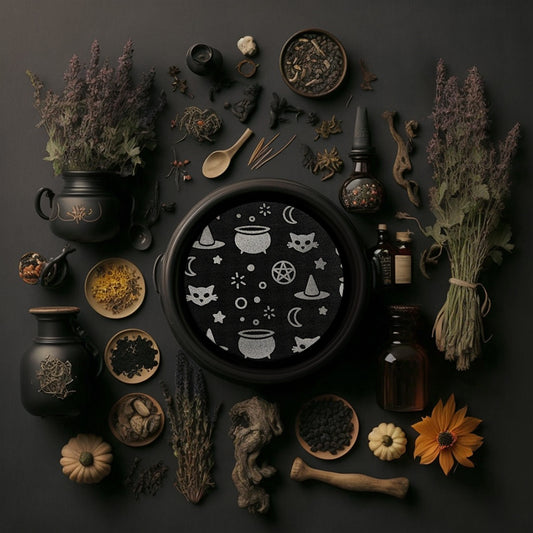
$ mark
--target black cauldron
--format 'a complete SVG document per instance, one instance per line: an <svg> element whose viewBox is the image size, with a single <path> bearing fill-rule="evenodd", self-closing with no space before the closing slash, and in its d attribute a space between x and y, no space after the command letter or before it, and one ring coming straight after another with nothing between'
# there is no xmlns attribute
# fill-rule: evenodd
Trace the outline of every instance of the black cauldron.
<svg viewBox="0 0 533 533"><path fill-rule="evenodd" d="M154 264L154 282L159 293L164 313L181 348L201 365L224 377L242 382L269 384L291 381L315 372L335 356L353 335L365 309L369 285L369 266L357 232L345 215L320 193L297 182L283 179L261 179L241 182L219 189L194 206L173 233L167 248Z"/></svg>

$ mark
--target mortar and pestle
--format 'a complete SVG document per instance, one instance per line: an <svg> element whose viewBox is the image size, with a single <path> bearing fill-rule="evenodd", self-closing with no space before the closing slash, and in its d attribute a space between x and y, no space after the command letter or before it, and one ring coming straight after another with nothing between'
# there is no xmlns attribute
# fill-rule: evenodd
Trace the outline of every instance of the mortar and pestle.
<svg viewBox="0 0 533 533"><path fill-rule="evenodd" d="M380 479L362 474L354 473L339 473L321 470L313 468L307 465L301 458L297 457L293 463L290 474L290 478L296 481L303 481L312 479L326 483L346 490L362 492L377 492L393 496L397 498L404 498L409 487L409 480L404 477L385 479Z"/></svg>

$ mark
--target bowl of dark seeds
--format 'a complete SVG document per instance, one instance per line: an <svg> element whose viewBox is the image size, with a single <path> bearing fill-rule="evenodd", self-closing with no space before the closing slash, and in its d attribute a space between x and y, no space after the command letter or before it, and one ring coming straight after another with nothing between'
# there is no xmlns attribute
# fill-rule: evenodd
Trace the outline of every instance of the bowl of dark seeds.
<svg viewBox="0 0 533 533"><path fill-rule="evenodd" d="M118 332L109 340L105 348L104 357L107 368L114 377L120 381L130 384L137 384L147 380L157 371L160 361L160 354L159 349L153 337L145 331L135 328L130 328Z"/></svg>
<svg viewBox="0 0 533 533"><path fill-rule="evenodd" d="M314 98L325 96L336 90L341 84L345 77L347 69L347 56L344 48L337 38L324 30L316 29L307 29L296 33L287 40L282 49L279 62L282 77L286 84L296 93L302 96Z"/></svg>
<svg viewBox="0 0 533 533"><path fill-rule="evenodd" d="M314 398L303 405L296 419L296 434L299 442L306 451L315 457L328 460L339 458L346 454L353 446L358 436L359 424L357 416L351 405L341 397L331 394L326 394Z"/></svg>

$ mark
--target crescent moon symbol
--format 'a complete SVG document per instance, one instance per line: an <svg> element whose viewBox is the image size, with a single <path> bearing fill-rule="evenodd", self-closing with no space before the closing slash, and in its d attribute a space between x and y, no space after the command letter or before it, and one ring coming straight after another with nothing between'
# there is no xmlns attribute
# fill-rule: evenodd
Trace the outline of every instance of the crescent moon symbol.
<svg viewBox="0 0 533 533"><path fill-rule="evenodd" d="M300 307L293 307L288 311L287 315L287 319L290 325L296 328L302 327L302 323L299 322L297 317L298 313L303 309Z"/></svg>
<svg viewBox="0 0 533 533"><path fill-rule="evenodd" d="M193 262L196 258L196 256L188 256L187 261L187 267L186 265L185 275L192 277L198 275L192 269L192 264Z"/></svg>
<svg viewBox="0 0 533 533"><path fill-rule="evenodd" d="M297 224L297 222L294 218L293 215L294 207L292 206L286 206L283 210L282 216L285 222L289 224Z"/></svg>

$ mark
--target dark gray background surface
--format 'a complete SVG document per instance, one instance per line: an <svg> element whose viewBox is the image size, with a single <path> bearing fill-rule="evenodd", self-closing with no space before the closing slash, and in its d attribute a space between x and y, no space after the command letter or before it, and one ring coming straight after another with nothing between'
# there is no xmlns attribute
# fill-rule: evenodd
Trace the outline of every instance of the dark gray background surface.
<svg viewBox="0 0 533 533"><path fill-rule="evenodd" d="M0 529L11 532L58 531L307 532L338 531L409 532L526 531L531 528L531 431L529 393L531 389L531 194L531 27L532 9L527 1L346 1L268 2L253 0L239 4L210 1L49 1L6 0L2 3L0 69L0 119L3 247L1 295L2 352L0 377L2 484ZM368 246L374 243L376 223L387 222L393 231L408 229L392 217L397 209L414 211L390 174L396 147L380 114L387 109L397 110L401 121L415 119L421 124L413 155L413 178L419 181L425 198L431 182L431 169L426 161L425 147L430 137L435 68L438 58L444 58L450 73L462 77L475 64L486 81L495 138L500 140L516 121L522 122L522 141L514 166L510 218L517 250L482 278L494 303L485 330L494 336L470 371L458 373L437 354L431 354L431 404L455 392L459 407L468 403L470 415L484 419L479 429L486 442L474 456L475 470L460 467L445 478L437 464L420 467L412 458L415 433L410 427L421 415L383 413L374 400L373 350L357 350L358 346L375 344L375 339L356 339L331 368L298 384L263 389L230 383L206 372L212 403L223 403L216 431L216 486L199 506L189 505L173 486L174 459L168 446L168 428L158 441L145 449L131 449L115 441L106 426L107 411L117 398L135 389L103 374L100 394L89 418L65 423L33 417L23 410L19 398L18 365L36 330L27 308L42 305L79 305L81 322L102 350L111 335L127 327L146 329L157 340L164 358L157 377L137 388L160 399L159 378L172 383L177 346L150 280L154 258L164 250L175 226L193 205L219 186L255 177L283 177L309 184L338 204L337 191L351 169L348 153L356 104L367 106L378 158L376 170L389 192L389 202L382 215L350 217ZM169 103L160 122L160 145L144 173L161 178L163 201L177 201L176 214L164 214L154 229L154 246L147 252L136 252L123 240L98 246L79 246L69 258L73 278L62 290L53 291L26 285L17 278L17 263L23 252L38 251L51 258L64 244L33 211L33 197L40 186L61 187L48 162L44 161L45 133L33 127L38 119L25 69L33 70L52 86L60 89L63 71L73 52L86 61L93 38L99 39L103 55L115 60L129 37L135 41L135 72L157 67L157 86L167 91ZM268 448L268 458L280 471L268 485L273 499L268 516L254 516L238 508L231 478L234 451L228 434L230 406L257 393L279 404L286 432ZM209 84L188 71L184 59L188 46L203 41L221 50L229 70L242 58L235 42L246 34L255 36L260 48L256 81L264 85L259 107L248 124L255 132L224 178L210 181L201 177L201 163L210 150L230 146L244 128L222 103L239 99L246 81L232 72L238 83L208 101ZM296 96L285 86L278 72L278 55L285 40L296 31L311 27L324 28L339 37L349 55L349 77L334 97L318 102ZM354 404L362 429L355 448L344 458L327 464L306 456L293 432L294 417L303 400L322 392L338 393ZM124 256L139 265L148 282L147 298L139 313L120 321L104 319L87 306L83 293L83 279L94 262L112 255ZM293 117L279 128L281 141L297 132L299 141L256 173L245 164L258 139L274 134L268 127L268 106L274 91L295 105L329 119L334 113L343 124L344 134L313 144L313 130ZM78 431L100 433L113 444L116 457L111 477L98 486L77 486L62 475L58 461L62 445ZM387 477L407 475L412 490L404 502L380 495L350 493L317 482L299 484L289 479L290 465L298 454L315 467ZM170 120L187 105L213 106L225 121L215 146L199 145L189 139L175 146L179 134L169 129ZM409 438L408 452L398 463L384 464L367 449L366 434L382 420L401 424ZM163 460L171 470L159 494L135 499L122 483L134 456L142 457L144 466ZM413 286L398 299L419 304L430 322L444 301L449 266L443 261L429 282L416 271ZM300 141L318 148L337 146L345 162L343 173L324 183L301 166ZM182 184L178 194L171 179L166 181L174 145L180 159L191 159L192 182ZM189 84L195 100L171 91L167 68L178 64ZM365 60L378 77L372 93L360 90L359 58ZM418 253L429 243L417 233L414 245ZM427 205L418 212L424 223L432 223Z"/></svg>

